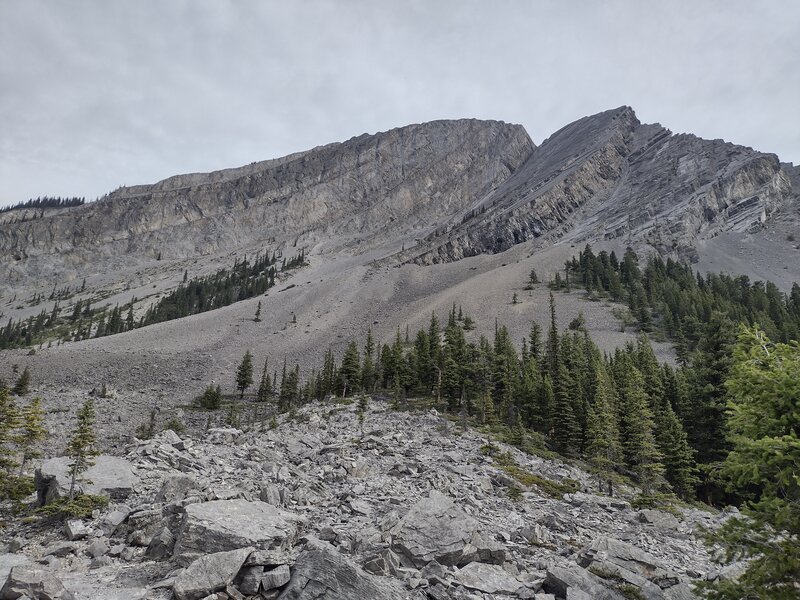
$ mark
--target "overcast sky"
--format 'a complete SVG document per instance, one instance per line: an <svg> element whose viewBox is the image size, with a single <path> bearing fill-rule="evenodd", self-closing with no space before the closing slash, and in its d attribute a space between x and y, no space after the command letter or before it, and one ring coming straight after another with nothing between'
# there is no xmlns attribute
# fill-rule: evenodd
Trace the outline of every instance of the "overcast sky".
<svg viewBox="0 0 800 600"><path fill-rule="evenodd" d="M727 140L778 154L782 160L800 163L800 3L796 1L589 1L346 0L332 1L113 0L75 1L0 0L0 206L42 195L97 197L121 185L151 183L174 174L235 166L414 122L445 118L476 117L522 123L537 144L571 120L624 104L632 105L642 122L660 122L674 131Z"/></svg>

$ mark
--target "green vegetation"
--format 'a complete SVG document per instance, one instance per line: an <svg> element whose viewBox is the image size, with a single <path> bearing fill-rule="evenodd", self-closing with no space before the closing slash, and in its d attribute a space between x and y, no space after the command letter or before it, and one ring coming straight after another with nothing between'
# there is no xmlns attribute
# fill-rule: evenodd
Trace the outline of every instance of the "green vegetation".
<svg viewBox="0 0 800 600"><path fill-rule="evenodd" d="M80 494L70 497L62 497L34 510L34 515L42 517L42 518L63 520L68 519L83 519L91 517L94 510L101 510L106 508L109 503L109 497L86 494Z"/></svg>
<svg viewBox="0 0 800 600"><path fill-rule="evenodd" d="M70 486L68 497L71 502L75 497L75 486L78 476L94 464L94 457L98 454L95 449L96 439L94 431L95 413L94 400L90 398L86 400L77 413L77 424L67 445L67 455L72 461L69 466Z"/></svg>

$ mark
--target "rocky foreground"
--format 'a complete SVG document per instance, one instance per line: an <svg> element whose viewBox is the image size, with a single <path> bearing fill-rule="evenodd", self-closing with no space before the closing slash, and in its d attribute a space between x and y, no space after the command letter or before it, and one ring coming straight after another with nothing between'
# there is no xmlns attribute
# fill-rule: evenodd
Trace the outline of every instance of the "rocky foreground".
<svg viewBox="0 0 800 600"><path fill-rule="evenodd" d="M692 599L692 582L726 576L713 568L699 535L699 526L715 527L725 516L687 508L675 514L652 510L634 510L626 499L594 495L594 481L579 468L525 454L499 443L490 453L489 439L472 430L464 431L432 410L418 413L397 412L373 401L361 433L353 405L314 404L299 410L293 419L279 418L278 428L244 432L234 429L210 429L201 439L183 439L171 431L132 445L125 457L100 457L85 479L83 491L111 495L109 508L84 521L67 521L64 525L14 524L2 531L0 542L0 599L33 598L90 600L309 599L326 598L335 600L536 598L541 599ZM577 481L581 490L556 499L535 485L526 488L497 457L507 450L517 470L554 482ZM40 503L64 493L66 460L50 458L36 472Z"/></svg>

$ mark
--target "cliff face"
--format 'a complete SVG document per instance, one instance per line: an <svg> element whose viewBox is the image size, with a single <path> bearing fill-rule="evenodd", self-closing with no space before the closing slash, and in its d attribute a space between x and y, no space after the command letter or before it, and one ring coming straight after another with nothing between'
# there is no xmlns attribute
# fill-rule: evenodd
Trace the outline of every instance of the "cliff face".
<svg viewBox="0 0 800 600"><path fill-rule="evenodd" d="M761 229L777 211L796 214L799 168L780 163L776 156L716 140L674 134L659 125L641 124L630 107L621 107L573 122L536 147L521 126L494 121L437 121L359 137L278 159L207 174L178 175L152 185L121 188L102 201L75 208L50 211L28 221L16 222L13 210L0 220L0 270L12 284L79 277L87 272L108 272L152 262L158 255L167 260L189 258L261 245L273 248L293 245L313 247L317 253L349 252L359 254L381 246L383 255L405 248L391 260L428 264L451 261L482 253L495 253L532 238L578 242L615 239L693 260L697 244L725 231L746 232Z"/></svg>
<svg viewBox="0 0 800 600"><path fill-rule="evenodd" d="M547 234L572 241L586 241L622 238L632 244L647 244L663 252L693 259L695 244L722 231L754 231L763 226L774 212L795 202L799 190L791 185L792 167L780 164L776 156L717 140L709 141L690 135L675 135L659 125L642 125L629 107L620 107L576 122L551 135L507 181L479 202L481 209L449 228L427 238L427 246L410 258L421 264L449 261L480 253L502 251L515 244Z"/></svg>
<svg viewBox="0 0 800 600"><path fill-rule="evenodd" d="M41 276L89 266L92 270L115 265L122 256L128 261L183 258L239 248L260 241L274 246L283 243L326 241L332 250L356 239L373 243L388 241L388 237L427 228L430 224L462 209L475 197L480 197L509 177L532 153L534 146L523 127L493 121L459 120L413 125L374 135L366 135L275 160L212 173L176 176L154 184L118 189L102 201L67 210L52 211L39 218L20 223L0 223L0 261L12 276Z"/></svg>

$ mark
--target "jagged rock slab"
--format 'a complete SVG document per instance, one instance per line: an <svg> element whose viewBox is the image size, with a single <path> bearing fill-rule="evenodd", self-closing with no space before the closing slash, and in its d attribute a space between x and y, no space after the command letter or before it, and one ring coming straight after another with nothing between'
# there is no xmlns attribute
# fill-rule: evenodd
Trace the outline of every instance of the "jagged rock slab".
<svg viewBox="0 0 800 600"><path fill-rule="evenodd" d="M418 501L391 531L391 549L416 567L423 567L433 559L444 565L455 565L460 562L465 547L478 529L478 522L458 508L452 500L440 492L433 490L428 497Z"/></svg>
<svg viewBox="0 0 800 600"><path fill-rule="evenodd" d="M209 554L199 558L177 576L173 589L176 600L198 600L218 591L224 590L234 580L253 548L242 548L234 550Z"/></svg>
<svg viewBox="0 0 800 600"><path fill-rule="evenodd" d="M458 570L455 576L456 581L466 588L472 589L492 594L496 593L507 594L514 594L522 585L517 580L504 570L501 566L482 563L473 562Z"/></svg>
<svg viewBox="0 0 800 600"><path fill-rule="evenodd" d="M575 565L574 567L566 568L555 566L548 569L544 585L544 590L560 598L569 597L569 591L576 591L585 593L594 600L626 600L624 595L608 588L602 579L579 566Z"/></svg>
<svg viewBox="0 0 800 600"><path fill-rule="evenodd" d="M127 498L139 482L138 477L134 474L131 463L122 458L108 455L101 455L94 458L94 465L80 475L76 482L76 489L81 493L109 496L114 499L119 500ZM37 471L35 476L37 492L40 504L45 504L68 494L71 480L69 473L69 465L71 461L68 457L58 457L45 460Z"/></svg>
<svg viewBox="0 0 800 600"><path fill-rule="evenodd" d="M192 504L186 507L183 521L174 550L174 554L190 556L197 553L220 552L248 546L258 549L286 549L294 543L305 521L302 517L279 509L263 502L234 499Z"/></svg>
<svg viewBox="0 0 800 600"><path fill-rule="evenodd" d="M678 584L680 580L676 574L668 570L662 562L646 552L628 543L605 536L600 536L582 550L578 557L579 564L587 569L596 564L601 571L608 571L611 565L617 566L620 570L612 570L621 578L628 580L631 584L643 587L643 582L651 582L662 588L667 588ZM633 573L635 577L625 577L626 573Z"/></svg>
<svg viewBox="0 0 800 600"><path fill-rule="evenodd" d="M291 570L291 578L278 600L315 600L322 598L329 600L398 600L411 597L396 580L369 575L327 543L319 541L315 541L309 544L309 548L300 555Z"/></svg>
<svg viewBox="0 0 800 600"><path fill-rule="evenodd" d="M20 598L35 598L39 600L76 600L75 596L65 589L61 581L51 573L45 570L25 565L20 565L12 568L0 592L0 600L16 600Z"/></svg>

